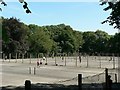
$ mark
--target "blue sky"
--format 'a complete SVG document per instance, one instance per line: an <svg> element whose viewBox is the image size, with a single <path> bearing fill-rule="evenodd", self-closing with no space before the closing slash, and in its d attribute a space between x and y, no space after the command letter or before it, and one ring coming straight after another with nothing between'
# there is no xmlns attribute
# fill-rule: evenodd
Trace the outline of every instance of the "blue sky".
<svg viewBox="0 0 120 90"><path fill-rule="evenodd" d="M107 25L109 24L101 24L102 21L106 19L110 12L111 11L104 12L106 11L103 11L104 6L100 6L98 2L28 2L29 6L28 6L32 12L31 14L26 14L24 9L22 8L22 4L18 2L7 2L8 6L6 7L2 7L3 9L2 16L9 18L10 17L15 17L19 19L23 22L27 24L36 24L40 26L47 25L55 25L65 23L63 24L69 25L75 30L84 32L85 31L96 31L98 29L102 30L112 35L113 35L118 31L113 28L114 27Z"/></svg>

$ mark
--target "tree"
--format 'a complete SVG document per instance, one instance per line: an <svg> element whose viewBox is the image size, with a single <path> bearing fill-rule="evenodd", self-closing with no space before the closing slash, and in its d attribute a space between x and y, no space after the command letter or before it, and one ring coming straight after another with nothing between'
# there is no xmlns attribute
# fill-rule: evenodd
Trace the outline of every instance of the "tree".
<svg viewBox="0 0 120 90"><path fill-rule="evenodd" d="M53 45L53 41L51 40L49 35L46 34L42 28L43 27L40 27L36 25L30 25L28 26L30 31L28 32L30 32L29 35L29 39L28 39L30 46L29 52L34 53L47 53L51 51Z"/></svg>
<svg viewBox="0 0 120 90"><path fill-rule="evenodd" d="M17 53L15 52L20 53L25 53L28 49L29 45L28 47L27 41L28 27L23 23L21 23L19 19L13 18L7 19L1 18L3 19L2 22L2 36L3 48L2 48L5 53Z"/></svg>
<svg viewBox="0 0 120 90"><path fill-rule="evenodd" d="M99 30L98 30L95 32L89 32L91 31L85 32L81 32L73 30L70 26L64 24L45 26L40 26L32 24L28 25L26 25L18 19L11 17L13 18L3 18L3 16L0 20L2 24L2 30L1 28L2 34L2 49L4 53L24 53L28 52L36 54L37 53L51 53L49 54L55 53L53 54L62 53L72 53L80 51L80 52L91 53L96 53L94 52L103 53L108 52L115 53L119 53L119 48L120 44L118 40L120 39L120 37L119 39L120 34L118 34L111 36L106 33L106 32Z"/></svg>
<svg viewBox="0 0 120 90"><path fill-rule="evenodd" d="M53 25L44 27L46 32L50 35L50 38L54 40L56 47L56 51L60 53L61 51L62 53L67 52L65 53L71 52L72 53L79 49L80 43L77 42L77 38L78 35L75 33L74 32L74 31L71 27L64 24L61 24L57 25ZM75 35L76 35L77 35L76 37ZM80 39L79 37L78 39Z"/></svg>
<svg viewBox="0 0 120 90"><path fill-rule="evenodd" d="M120 29L120 0L114 0L110 2L108 2L105 0L101 0L102 3L99 5L103 5L107 4L109 5L105 8L103 9L106 11L110 10L111 8L111 13L110 14L105 21L102 22L102 24L107 23L108 21L109 25L113 25L112 26L114 25L114 28ZM113 3L113 1L114 1L114 2Z"/></svg>
<svg viewBox="0 0 120 90"><path fill-rule="evenodd" d="M58 44L59 48L60 46L61 52L67 52L65 53L71 52L72 53L76 51L77 49L77 42L75 37L73 33L73 29L69 26L63 25L65 24L59 24L61 25L57 25L59 29L59 32L57 31L58 34L56 35L54 39Z"/></svg>
<svg viewBox="0 0 120 90"><path fill-rule="evenodd" d="M120 33L116 33L114 36L113 35L109 41L109 52L114 53L119 53L120 51L120 40L119 42L120 38Z"/></svg>
<svg viewBox="0 0 120 90"><path fill-rule="evenodd" d="M81 52L81 51L83 44L84 40L83 39L83 33L79 31L75 31L74 29L73 34L75 37L76 43L75 41L76 45L76 50L77 52Z"/></svg>
<svg viewBox="0 0 120 90"><path fill-rule="evenodd" d="M24 0L18 0L19 2L24 4L23 7L26 11L27 14L32 12L30 10L28 7L27 1L26 3ZM0 0L1 4L4 4L2 5L7 6L7 4L2 0ZM2 11L2 8L0 8L0 11Z"/></svg>
<svg viewBox="0 0 120 90"><path fill-rule="evenodd" d="M61 48L61 52L73 52L73 48L75 48L74 45L74 38L71 32L69 31L72 29L66 26L63 28L62 29L61 33L58 37L59 45Z"/></svg>
<svg viewBox="0 0 120 90"><path fill-rule="evenodd" d="M107 53L108 52L108 48L109 44L108 43L111 37L109 36L111 35L107 35L109 34L105 32L100 30L98 30L95 32L96 36L96 40L95 44L96 48L95 46L95 51L101 53Z"/></svg>
<svg viewBox="0 0 120 90"><path fill-rule="evenodd" d="M82 47L82 51L88 53L103 53L108 51L107 48L108 50L107 46L108 48L108 43L110 39L110 34L109 36L106 32L99 30L95 31L97 32L84 32L83 34L83 38L84 42Z"/></svg>
<svg viewBox="0 0 120 90"><path fill-rule="evenodd" d="M96 45L95 47L96 39L96 34L93 32L87 31L89 32L84 32L83 34L83 38L84 42L82 48L82 52L91 53L95 52Z"/></svg>

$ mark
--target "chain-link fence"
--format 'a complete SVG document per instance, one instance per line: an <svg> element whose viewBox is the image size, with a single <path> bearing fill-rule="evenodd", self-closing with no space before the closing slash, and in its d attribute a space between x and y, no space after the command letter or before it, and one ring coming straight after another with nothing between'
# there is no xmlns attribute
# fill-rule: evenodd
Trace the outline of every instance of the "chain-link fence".
<svg viewBox="0 0 120 90"><path fill-rule="evenodd" d="M20 73L19 72L27 75L28 74L35 75L39 77L40 76L48 77L48 76L44 76L48 74L49 74L49 77L54 78L53 77L52 74L49 73L53 71L56 70L61 70L65 69L65 67L77 67L77 69L84 68L89 68L91 71L93 68L97 68L96 71L97 69L104 70L102 69L107 68L109 69L109 73L108 73L111 77L112 81L115 82L119 79L118 76L117 69L118 71L118 61L119 56L113 55L88 55L80 54L82 55L76 54L70 55L64 54L60 54L52 56L43 54L42 53L40 54L35 54L37 55L29 54L26 55L22 54L14 54L15 56L15 58L13 58L13 54L9 54L7 55L3 54L3 60L2 58L3 63L18 63L19 66L19 62L20 63L20 68L22 64L26 65L30 65L28 66L26 66L24 70L22 69L18 69L22 71L18 71L20 72L15 71L16 73ZM67 72L65 75L65 71L63 72L59 71L61 72L59 73L61 74L63 73L64 75L61 75L57 74L55 77L57 78L55 82L52 82L56 84L73 85L78 85L78 76L74 74L71 73L74 73L74 72L69 73L70 74L71 74L73 75L72 76L69 75L68 74ZM105 71L102 71L104 72L98 74L87 76L83 76L82 81L83 85L85 83L104 83L105 81ZM36 66L38 61L43 63L41 65L44 67L37 68ZM46 70L45 64L47 65L49 69ZM56 67L59 68L61 67L62 69L55 69ZM68 71L70 72L71 70L75 70L75 68ZM66 77L63 76L66 75L67 75L69 76ZM79 71L75 71L78 73L78 72L80 73ZM33 68L30 68L28 67L32 67ZM40 73L43 72L44 74ZM52 67L56 66L55 67L55 68ZM48 71L51 70L53 70L52 71ZM64 68L62 68L63 66ZM57 67L58 66L60 67ZM73 76L73 78L72 77Z"/></svg>
<svg viewBox="0 0 120 90"><path fill-rule="evenodd" d="M118 68L118 59L119 55L118 57L116 53L116 55L114 54L101 54L103 55L99 54L95 55L96 54L87 55L89 54L65 54L61 53L63 54L60 53L55 55L50 55L41 53L37 54L29 54L31 53L27 54L29 53L23 54L18 54L20 53L13 54L9 53L11 54L2 54L3 62L13 62L17 63L18 62L25 63L36 64L38 62L40 63L41 61L43 65L47 64L45 65L58 66L72 66L79 67L94 68L114 68L112 69ZM43 58L44 56L44 60Z"/></svg>
<svg viewBox="0 0 120 90"><path fill-rule="evenodd" d="M104 72L91 76L83 77L82 80L83 85L85 82L85 84L89 83L90 84L95 83L93 84L97 83L95 84L105 83L105 70ZM78 83L78 76L75 77L70 79L58 81L54 83L60 84L69 85L77 85ZM110 70L109 71L108 75L112 76L111 77L111 79L113 83L117 82L118 78L118 73L114 72Z"/></svg>

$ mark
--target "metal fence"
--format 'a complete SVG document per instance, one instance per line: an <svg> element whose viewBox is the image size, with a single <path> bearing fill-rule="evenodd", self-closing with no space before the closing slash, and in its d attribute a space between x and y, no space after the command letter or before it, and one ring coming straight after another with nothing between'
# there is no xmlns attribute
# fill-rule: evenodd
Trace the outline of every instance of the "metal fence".
<svg viewBox="0 0 120 90"><path fill-rule="evenodd" d="M116 70L118 68L118 64L119 56L112 54L114 55L107 55L109 54L103 55L99 55L101 54L96 55L92 55L76 54L71 55L65 54L60 54L52 56L43 54L41 54L43 53L34 55L30 54L25 54L27 55L21 54L13 54L15 55L11 54L6 55L4 54L2 55L3 59L2 60L4 64L4 62L11 63L25 63L33 65L36 65L38 61L39 63L42 62L41 66L42 65L54 66L69 67L76 67L93 68L108 68L109 70L109 74L111 77L114 83L115 82L116 82L116 74L118 77L118 74L117 75L116 71L114 72L113 70ZM104 83L105 81L105 71L103 72L95 75L84 77L82 78L82 82L85 83ZM55 82L53 83L66 84L73 85L73 84L77 85L78 77L76 77L78 76L74 77L70 79L62 80ZM37 68L34 68L34 74L36 74L36 70L35 69ZM29 69L29 73L31 73L30 67ZM43 57L45 57L44 61L43 58ZM39 74L37 71L37 75ZM14 55L14 59L13 57ZM118 78L117 76L117 80Z"/></svg>
<svg viewBox="0 0 120 90"><path fill-rule="evenodd" d="M94 68L114 68L112 69L118 68L118 58L120 57L114 54L110 55L110 54L99 55L101 54L96 55L92 54L93 55L81 54L71 54L73 55L68 54L64 54L50 55L45 54L41 53L37 54L19 54L15 53L17 54L6 54L8 55L2 54L3 62L13 62L17 63L18 62L25 63L36 64L38 61L39 63L42 62L42 64L50 65L55 66L53 65L58 66L68 66L79 67ZM45 57L45 59L42 58Z"/></svg>
<svg viewBox="0 0 120 90"><path fill-rule="evenodd" d="M105 83L105 70L104 72L91 76L83 77L82 80L83 85L85 82L85 84L90 83L96 84L94 83L98 84L103 83ZM57 82L53 82L59 84L72 85L77 85L78 80L78 76L72 78L71 79L63 80ZM118 74L115 72L111 72L111 71L110 69L108 74L110 75L113 82L113 83L117 82L118 78Z"/></svg>

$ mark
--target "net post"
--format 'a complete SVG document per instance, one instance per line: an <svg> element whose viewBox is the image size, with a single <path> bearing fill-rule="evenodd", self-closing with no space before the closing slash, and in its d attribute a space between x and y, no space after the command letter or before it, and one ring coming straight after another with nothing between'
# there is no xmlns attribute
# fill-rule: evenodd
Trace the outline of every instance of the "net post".
<svg viewBox="0 0 120 90"><path fill-rule="evenodd" d="M82 74L78 74L78 90L82 90Z"/></svg>

